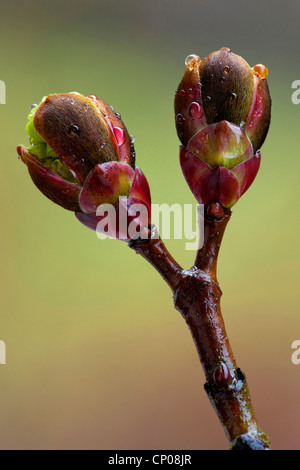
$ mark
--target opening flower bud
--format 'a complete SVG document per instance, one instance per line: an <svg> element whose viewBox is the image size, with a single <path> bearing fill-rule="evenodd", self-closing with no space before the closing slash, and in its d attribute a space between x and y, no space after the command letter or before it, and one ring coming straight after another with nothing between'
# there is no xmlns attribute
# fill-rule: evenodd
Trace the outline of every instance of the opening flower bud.
<svg viewBox="0 0 300 470"><path fill-rule="evenodd" d="M132 200L136 203L145 203L149 209L151 204L149 187L146 179L140 170L135 167L135 155L132 136L130 136L119 114L114 112L112 108L94 95L86 97L76 92L71 93L53 94L45 97L39 105L33 107L29 114L26 129L29 135L30 144L28 148L22 145L17 147L18 153L23 162L27 165L31 178L40 191L54 202L69 210L76 212L77 218L90 227L96 229L95 216L98 204L117 204L120 197L124 196L128 198L129 208Z"/></svg>

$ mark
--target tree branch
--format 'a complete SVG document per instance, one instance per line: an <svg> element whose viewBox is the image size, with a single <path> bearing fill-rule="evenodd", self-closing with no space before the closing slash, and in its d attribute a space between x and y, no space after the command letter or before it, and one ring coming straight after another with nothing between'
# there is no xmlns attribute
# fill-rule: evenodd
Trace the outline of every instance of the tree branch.
<svg viewBox="0 0 300 470"><path fill-rule="evenodd" d="M174 295L175 308L179 311L185 320L190 330L206 377L205 390L222 424L232 449L237 450L266 450L270 448L268 437L260 429L257 423L244 373L237 366L226 332L220 308L220 299L222 294L216 278L217 259L223 235L231 214L230 209L224 209L218 204L205 205L204 224L204 245L197 253L195 264L189 271L183 270L170 254L159 237L155 227L147 234L152 236L147 239L138 238L130 241L129 246L146 259L161 275L170 287Z"/></svg>

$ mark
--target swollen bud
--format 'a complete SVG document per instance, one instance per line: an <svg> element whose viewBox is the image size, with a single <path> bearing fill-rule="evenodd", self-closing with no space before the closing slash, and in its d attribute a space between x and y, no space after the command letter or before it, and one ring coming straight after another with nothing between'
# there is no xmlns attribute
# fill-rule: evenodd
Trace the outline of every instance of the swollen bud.
<svg viewBox="0 0 300 470"><path fill-rule="evenodd" d="M268 73L267 68L261 64L251 68L246 61L226 47L212 53L202 60L194 54L187 57L185 73L175 95L175 119L178 136L183 145L180 152L182 169L187 181L198 201L205 204L216 202L230 208L248 188L254 179L259 168L260 158L259 150L265 139L270 122L271 101L266 78Z"/></svg>
<svg viewBox="0 0 300 470"><path fill-rule="evenodd" d="M254 153L260 148L266 136L270 122L271 101L266 78L269 72L264 65L259 64L251 68L245 60L226 47L220 50L212 53L202 60L196 55L189 55L186 60L186 70L182 80L177 89L175 99L175 116L178 135L183 145L187 144L190 139L195 133L208 125L225 120L245 129L253 146Z"/></svg>
<svg viewBox="0 0 300 470"><path fill-rule="evenodd" d="M147 226L150 222L151 205L149 187L145 177L139 168L135 167L135 156L133 141L119 115L103 101L93 95L86 97L78 93L74 93L53 94L44 98L40 104L34 107L29 114L26 129L29 135L30 147L18 146L17 151L22 161L27 165L31 178L40 191L51 200L64 208L75 212L78 219L87 226L96 230L99 219L96 214L99 205L103 204L118 205L119 198L126 197L128 209L134 204L143 204L148 210ZM126 239L126 230L123 230L123 238ZM119 238L118 230L115 236Z"/></svg>

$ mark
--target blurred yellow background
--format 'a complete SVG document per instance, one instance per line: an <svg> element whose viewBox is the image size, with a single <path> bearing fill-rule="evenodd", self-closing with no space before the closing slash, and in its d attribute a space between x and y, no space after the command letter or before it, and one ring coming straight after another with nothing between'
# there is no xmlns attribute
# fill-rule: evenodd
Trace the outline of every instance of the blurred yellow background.
<svg viewBox="0 0 300 470"><path fill-rule="evenodd" d="M0 36L1 40L0 79L6 82L6 105L0 105L1 209L1 296L0 339L7 344L7 365L0 365L0 449L227 449L226 437L203 390L204 377L190 333L179 313L174 310L170 291L156 272L123 243L112 240L100 241L94 233L81 225L72 214L51 203L35 188L24 165L17 158L16 145L27 142L25 127L29 106L50 93L76 91L86 94L95 93L121 113L129 132L136 136L137 163L150 181L153 203L195 203L181 173L178 161L178 141L174 127L173 105L174 93L184 71L184 59L190 52L203 56L226 45L253 65L262 62L268 66L273 108L271 128L262 150L262 167L253 186L234 208L232 219L226 232L219 260L219 279L223 292L222 305L228 334L239 365L246 374L259 423L269 436L274 449L300 449L300 365L291 364L292 342L300 337L299 296L299 106L291 104L292 82L300 79L299 60L299 3L295 1L252 1L251 5L237 1L107 1L56 1L1 2ZM166 240L167 246L178 261L188 268L193 264L195 253L185 250L185 240Z"/></svg>

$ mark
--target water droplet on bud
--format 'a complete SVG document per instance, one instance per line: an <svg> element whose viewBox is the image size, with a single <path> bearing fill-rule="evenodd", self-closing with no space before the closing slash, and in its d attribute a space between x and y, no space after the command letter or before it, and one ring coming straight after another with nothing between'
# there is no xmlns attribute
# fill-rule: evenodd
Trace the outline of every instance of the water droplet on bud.
<svg viewBox="0 0 300 470"><path fill-rule="evenodd" d="M227 52L231 52L231 49L227 47L223 47L222 49L221 47L221 50Z"/></svg>
<svg viewBox="0 0 300 470"><path fill-rule="evenodd" d="M189 115L195 120L201 119L201 118L203 114L203 109L201 105L197 102L192 102L189 106L188 111Z"/></svg>
<svg viewBox="0 0 300 470"><path fill-rule="evenodd" d="M74 124L73 124L71 125L70 126L68 132L68 133L73 134L71 133L78 134L79 134L80 131L78 126Z"/></svg>
<svg viewBox="0 0 300 470"><path fill-rule="evenodd" d="M237 94L235 93L231 93L231 97L234 99L238 98L237 97Z"/></svg>
<svg viewBox="0 0 300 470"><path fill-rule="evenodd" d="M187 56L185 60L185 64L188 69L189 70L191 71L198 66L199 66L201 60L199 56L195 54L191 54Z"/></svg>
<svg viewBox="0 0 300 470"><path fill-rule="evenodd" d="M118 146L122 146L124 144L125 140L125 134L123 129L119 127L114 127L113 129L117 142Z"/></svg>
<svg viewBox="0 0 300 470"><path fill-rule="evenodd" d="M207 95L205 99L206 99L207 102L210 102L212 99L212 97L208 95Z"/></svg>
<svg viewBox="0 0 300 470"><path fill-rule="evenodd" d="M225 74L228 74L230 69L231 68L227 65L226 65L223 70L224 75Z"/></svg>
<svg viewBox="0 0 300 470"><path fill-rule="evenodd" d="M98 99L98 97L96 95L92 94L87 96L89 97L87 98L89 98L94 101L97 101Z"/></svg>
<svg viewBox="0 0 300 470"><path fill-rule="evenodd" d="M133 144L135 141L135 136L134 135L130 135L131 143Z"/></svg>
<svg viewBox="0 0 300 470"><path fill-rule="evenodd" d="M37 104L32 104L29 108L31 112L36 106L37 108L38 104Z"/></svg>
<svg viewBox="0 0 300 470"><path fill-rule="evenodd" d="M115 112L115 116L119 119L121 118L121 114L117 112Z"/></svg>
<svg viewBox="0 0 300 470"><path fill-rule="evenodd" d="M258 64L253 67L253 69L254 73L262 79L265 79L268 75L268 69L265 65L261 64Z"/></svg>
<svg viewBox="0 0 300 470"><path fill-rule="evenodd" d="M184 116L182 114L178 113L176 117L176 122L179 124L183 124L183 123L185 120Z"/></svg>

